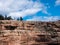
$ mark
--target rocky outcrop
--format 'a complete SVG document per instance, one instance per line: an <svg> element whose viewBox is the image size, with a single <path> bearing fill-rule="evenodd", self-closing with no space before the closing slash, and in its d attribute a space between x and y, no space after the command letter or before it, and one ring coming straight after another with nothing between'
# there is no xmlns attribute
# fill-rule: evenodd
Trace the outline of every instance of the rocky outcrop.
<svg viewBox="0 0 60 45"><path fill-rule="evenodd" d="M55 45L60 44L60 21L52 22L43 22L29 21L18 21L12 20L14 21L10 20L11 21L5 20L0 20L0 45L50 45L53 44L53 45L57 44Z"/></svg>
<svg viewBox="0 0 60 45"><path fill-rule="evenodd" d="M48 32L42 31L37 31L33 30L35 31L23 30L16 30L12 31L8 30L9 31L5 30L4 31L0 31L0 45L32 45L36 44L40 45L40 43L43 44L44 43L45 44L51 42L50 34ZM47 35L47 36L44 35L48 34ZM43 32L44 32L44 33L43 34Z"/></svg>
<svg viewBox="0 0 60 45"><path fill-rule="evenodd" d="M58 31L60 31L60 21L52 22L41 22L37 21L39 22L33 21L21 21L9 20L0 20L0 30L45 30L44 26L47 27L51 27Z"/></svg>

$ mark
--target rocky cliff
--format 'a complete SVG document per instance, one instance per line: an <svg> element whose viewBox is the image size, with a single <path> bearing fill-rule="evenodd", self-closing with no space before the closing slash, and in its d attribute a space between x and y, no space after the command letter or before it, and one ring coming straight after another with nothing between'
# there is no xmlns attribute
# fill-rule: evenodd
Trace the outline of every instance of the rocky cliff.
<svg viewBox="0 0 60 45"><path fill-rule="evenodd" d="M11 21L5 20L0 20L0 45L55 45L60 44L60 21L50 22L41 22L39 21L40 22L32 21L18 21L12 20L14 21L10 20Z"/></svg>

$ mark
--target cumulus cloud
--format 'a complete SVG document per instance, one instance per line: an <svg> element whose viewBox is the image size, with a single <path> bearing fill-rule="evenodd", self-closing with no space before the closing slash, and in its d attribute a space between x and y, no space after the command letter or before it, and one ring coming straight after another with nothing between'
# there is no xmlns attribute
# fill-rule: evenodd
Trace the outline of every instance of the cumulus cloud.
<svg viewBox="0 0 60 45"><path fill-rule="evenodd" d="M31 19L27 19L27 21L55 21L59 20L60 16L39 16L41 17L36 16Z"/></svg>
<svg viewBox="0 0 60 45"><path fill-rule="evenodd" d="M55 5L57 5L55 6L60 5L60 0L56 0Z"/></svg>
<svg viewBox="0 0 60 45"><path fill-rule="evenodd" d="M0 12L2 12L2 15L4 13L8 15L9 16L17 17L22 16L22 17L33 14L37 13L39 11L43 11L44 9L45 12L46 14L47 12L45 10L46 10L45 7L41 2L29 0L0 0Z"/></svg>

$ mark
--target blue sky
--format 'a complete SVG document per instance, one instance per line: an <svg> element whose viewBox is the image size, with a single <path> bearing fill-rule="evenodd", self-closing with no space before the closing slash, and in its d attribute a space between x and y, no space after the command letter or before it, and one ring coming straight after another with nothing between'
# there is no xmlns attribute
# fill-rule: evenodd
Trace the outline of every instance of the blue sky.
<svg viewBox="0 0 60 45"><path fill-rule="evenodd" d="M22 16L24 20L29 21L53 21L60 20L60 0L0 0L0 14L10 16L12 16L12 18L16 18Z"/></svg>

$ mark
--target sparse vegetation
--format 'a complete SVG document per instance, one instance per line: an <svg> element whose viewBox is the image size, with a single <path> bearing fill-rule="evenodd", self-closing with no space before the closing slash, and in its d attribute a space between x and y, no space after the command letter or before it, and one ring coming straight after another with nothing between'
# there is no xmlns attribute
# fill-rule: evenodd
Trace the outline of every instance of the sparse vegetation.
<svg viewBox="0 0 60 45"><path fill-rule="evenodd" d="M23 19L24 18L20 17L16 19L19 21L22 21Z"/></svg>
<svg viewBox="0 0 60 45"><path fill-rule="evenodd" d="M4 16L0 14L0 20L12 20L12 17L10 16L6 17L8 16L6 14L4 18Z"/></svg>
<svg viewBox="0 0 60 45"><path fill-rule="evenodd" d="M0 20L4 20L4 15L3 17L0 13Z"/></svg>
<svg viewBox="0 0 60 45"><path fill-rule="evenodd" d="M10 16L4 15L6 16L4 16L0 14L0 20L12 20L14 19ZM24 18L20 17L16 19L19 21L22 21L23 19Z"/></svg>

